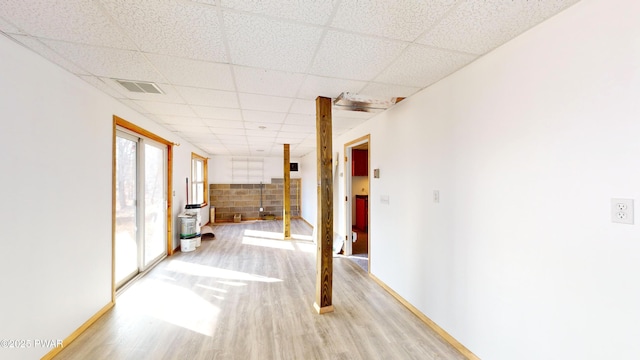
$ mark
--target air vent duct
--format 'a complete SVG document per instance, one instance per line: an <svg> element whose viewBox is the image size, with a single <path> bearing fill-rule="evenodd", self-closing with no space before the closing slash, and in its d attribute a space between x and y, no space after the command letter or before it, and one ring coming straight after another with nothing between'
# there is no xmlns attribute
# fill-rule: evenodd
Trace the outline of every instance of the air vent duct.
<svg viewBox="0 0 640 360"><path fill-rule="evenodd" d="M149 82L141 82L124 80L118 79L113 79L118 83L129 91L137 93L161 94L163 94L159 87L155 83Z"/></svg>
<svg viewBox="0 0 640 360"><path fill-rule="evenodd" d="M338 109L350 111L371 112L380 112L385 110L391 106L404 99L404 98L399 97L387 99L378 99L362 95L347 92L343 92L333 101L334 107Z"/></svg>

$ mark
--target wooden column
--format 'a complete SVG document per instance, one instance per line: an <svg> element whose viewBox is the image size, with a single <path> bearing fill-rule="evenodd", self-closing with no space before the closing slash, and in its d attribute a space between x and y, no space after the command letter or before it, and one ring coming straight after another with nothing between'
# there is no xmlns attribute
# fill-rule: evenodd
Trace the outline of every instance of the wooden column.
<svg viewBox="0 0 640 360"><path fill-rule="evenodd" d="M290 191L290 144L284 144L284 189L283 212L284 234L284 240L291 239L291 211L290 200L291 196Z"/></svg>
<svg viewBox="0 0 640 360"><path fill-rule="evenodd" d="M332 129L331 98L317 97L316 102L317 161L318 191L317 200L318 208L317 212L318 218L316 226L318 235L317 240L316 296L314 307L319 314L333 311L332 299L333 249L333 191L332 158Z"/></svg>

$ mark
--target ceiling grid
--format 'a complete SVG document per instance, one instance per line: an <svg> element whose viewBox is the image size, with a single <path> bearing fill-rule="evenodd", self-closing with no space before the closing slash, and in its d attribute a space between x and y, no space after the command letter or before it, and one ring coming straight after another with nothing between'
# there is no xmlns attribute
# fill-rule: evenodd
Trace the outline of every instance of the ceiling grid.
<svg viewBox="0 0 640 360"><path fill-rule="evenodd" d="M291 156L300 157L315 149L315 98L319 95L336 99L343 91L384 99L410 96L465 66L488 52L580 0L358 0L147 0L143 2L124 0L0 0L0 32L81 78L113 98L156 121L210 155L255 156L282 156L282 143L291 144ZM334 134L339 135L368 120L376 114L333 109ZM115 80L154 83L163 93L153 94L128 91Z"/></svg>

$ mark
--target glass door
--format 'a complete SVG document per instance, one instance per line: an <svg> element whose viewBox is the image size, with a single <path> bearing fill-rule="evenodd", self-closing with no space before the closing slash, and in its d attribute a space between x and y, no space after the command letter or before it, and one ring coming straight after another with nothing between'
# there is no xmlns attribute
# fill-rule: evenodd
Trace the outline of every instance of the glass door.
<svg viewBox="0 0 640 360"><path fill-rule="evenodd" d="M144 148L144 215L144 246L142 266L143 270L166 254L167 214L166 215L167 203L166 165L167 151L167 146L146 140Z"/></svg>
<svg viewBox="0 0 640 360"><path fill-rule="evenodd" d="M115 260L115 276L116 288L120 287L156 261L166 255L167 233L167 146L123 131L117 130L116 135L116 208Z"/></svg>
<svg viewBox="0 0 640 360"><path fill-rule="evenodd" d="M138 255L137 226L138 213L136 204L138 189L137 183L138 175L138 138L117 131L116 142L116 202L115 267L115 276L116 288L119 287L138 273Z"/></svg>

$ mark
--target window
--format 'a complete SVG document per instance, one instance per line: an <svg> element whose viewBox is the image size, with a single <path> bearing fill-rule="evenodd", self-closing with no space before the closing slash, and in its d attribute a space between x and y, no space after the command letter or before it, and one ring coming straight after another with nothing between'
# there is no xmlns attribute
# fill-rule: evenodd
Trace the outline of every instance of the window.
<svg viewBox="0 0 640 360"><path fill-rule="evenodd" d="M207 165L207 158L198 155L192 152L191 179L191 192L189 200L190 204L197 204L206 205L208 194L207 174L208 170Z"/></svg>

